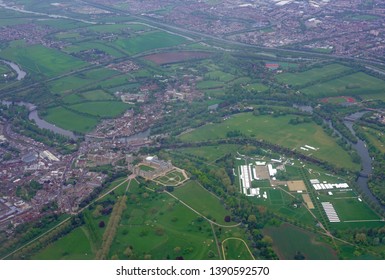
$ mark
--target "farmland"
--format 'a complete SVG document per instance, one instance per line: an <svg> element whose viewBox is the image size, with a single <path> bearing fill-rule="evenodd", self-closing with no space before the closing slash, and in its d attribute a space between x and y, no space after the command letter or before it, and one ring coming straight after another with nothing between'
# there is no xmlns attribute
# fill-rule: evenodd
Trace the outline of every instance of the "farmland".
<svg viewBox="0 0 385 280"><path fill-rule="evenodd" d="M290 73L280 74L276 77L279 82L289 84L295 86L302 86L315 81L327 78L333 78L333 76L339 75L351 69L343 65L337 64L331 64L319 68L317 67L311 69L303 72L297 73Z"/></svg>
<svg viewBox="0 0 385 280"><path fill-rule="evenodd" d="M47 48L39 45L27 46L21 41L14 42L7 48L1 52L0 56L6 59L17 63L27 70L37 75L51 77L83 67L87 65L87 63L56 50Z"/></svg>
<svg viewBox="0 0 385 280"><path fill-rule="evenodd" d="M178 52L165 52L157 54L153 54L142 57L145 59L153 62L160 65L164 64L173 63L177 63L186 61L190 60L203 59L210 57L212 55L208 52L186 51L182 51Z"/></svg>

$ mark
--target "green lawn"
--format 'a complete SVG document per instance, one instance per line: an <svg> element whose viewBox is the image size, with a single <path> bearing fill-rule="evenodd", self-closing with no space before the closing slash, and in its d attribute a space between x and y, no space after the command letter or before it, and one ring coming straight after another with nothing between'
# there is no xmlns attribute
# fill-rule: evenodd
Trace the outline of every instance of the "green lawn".
<svg viewBox="0 0 385 280"><path fill-rule="evenodd" d="M46 119L45 120L58 126L64 129L70 130L75 132L84 133L89 131L93 129L98 123L98 119L82 115L68 110L62 107L55 107L47 110L48 114L42 118Z"/></svg>
<svg viewBox="0 0 385 280"><path fill-rule="evenodd" d="M110 94L102 90L95 90L93 91L88 91L81 94L84 98L91 101L106 100L111 100L115 98Z"/></svg>
<svg viewBox="0 0 385 280"><path fill-rule="evenodd" d="M296 116L290 115L275 117L269 115L255 116L251 113L243 113L235 115L219 124L209 124L201 127L189 133L180 136L181 141L192 142L214 139L218 139L227 138L226 134L231 131L238 130L242 133L247 136L265 140L307 154L332 163L338 166L342 166L353 169L358 169L358 165L353 163L348 153L339 146L334 139L326 134L321 127L314 123L304 123L296 125L292 125L288 124L290 120ZM304 145L309 145L320 149L316 151L310 150L306 152L299 148Z"/></svg>
<svg viewBox="0 0 385 280"><path fill-rule="evenodd" d="M1 57L16 63L29 72L47 77L51 77L83 67L88 64L78 59L54 49L48 48L38 45L27 46L21 41L12 41L10 46L0 52Z"/></svg>
<svg viewBox="0 0 385 280"><path fill-rule="evenodd" d="M315 67L309 70L303 72L295 73L285 73L277 75L276 77L279 82L296 86L302 86L310 82L312 82L326 78L331 78L336 75L338 75L351 69L350 68L340 64L331 64L321 67Z"/></svg>
<svg viewBox="0 0 385 280"><path fill-rule="evenodd" d="M206 159L207 161L212 162L228 153L234 153L238 150L238 145L234 145L230 144L229 145L225 145L205 146L197 148L188 148L178 149L178 151L183 152L181 153L189 154Z"/></svg>
<svg viewBox="0 0 385 280"><path fill-rule="evenodd" d="M294 257L298 251L302 253L305 257L305 259L316 260L324 260L337 259L336 253L330 246L325 243L321 241L317 240L317 236L313 233L306 231L296 227L289 224L283 224L279 227L268 227L264 229L264 233L269 236L273 239L273 247L278 255L280 259L290 260L295 258Z"/></svg>
<svg viewBox="0 0 385 280"><path fill-rule="evenodd" d="M234 79L235 77L235 76L229 73L228 73L218 70L214 71L212 71L205 74L205 78L212 80L217 80L225 82L228 82Z"/></svg>
<svg viewBox="0 0 385 280"><path fill-rule="evenodd" d="M201 81L197 83L197 89L203 90L201 89L207 89L220 88L224 86L224 82L220 81L206 80L205 81Z"/></svg>
<svg viewBox="0 0 385 280"><path fill-rule="evenodd" d="M220 202L218 198L199 185L196 181L190 181L178 188L172 193L176 196L181 200L200 213L206 217L216 221L220 224L226 224L224 221L224 217L230 214L224 207ZM233 224L232 222L227 224Z"/></svg>
<svg viewBox="0 0 385 280"><path fill-rule="evenodd" d="M41 260L90 260L94 258L94 254L92 251L90 243L86 234L84 227L79 227L81 228L77 228L57 241L51 244L35 255L32 259Z"/></svg>
<svg viewBox="0 0 385 280"><path fill-rule="evenodd" d="M69 91L73 91L82 87L92 84L93 81L90 80L83 76L82 77L78 75L73 75L71 76L64 77L50 82L49 81L48 85L53 93L64 93Z"/></svg>

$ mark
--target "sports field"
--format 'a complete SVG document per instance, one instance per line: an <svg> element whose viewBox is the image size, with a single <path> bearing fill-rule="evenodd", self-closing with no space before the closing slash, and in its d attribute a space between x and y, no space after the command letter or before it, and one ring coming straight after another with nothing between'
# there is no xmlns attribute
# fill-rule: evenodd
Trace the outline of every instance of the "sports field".
<svg viewBox="0 0 385 280"><path fill-rule="evenodd" d="M189 133L180 136L180 139L186 142L191 142L226 138L227 133L235 130L239 130L244 135L258 139L262 139L307 154L332 163L338 166L342 166L353 169L358 169L358 165L353 163L348 153L339 146L334 139L327 135L320 126L314 123L303 123L296 125L289 125L288 122L296 116L290 115L275 117L265 115L261 116L255 116L251 113L243 113L232 115L229 119L217 124L209 124L201 127ZM304 145L309 145L313 147L320 148L316 151L312 150L304 151L299 148Z"/></svg>

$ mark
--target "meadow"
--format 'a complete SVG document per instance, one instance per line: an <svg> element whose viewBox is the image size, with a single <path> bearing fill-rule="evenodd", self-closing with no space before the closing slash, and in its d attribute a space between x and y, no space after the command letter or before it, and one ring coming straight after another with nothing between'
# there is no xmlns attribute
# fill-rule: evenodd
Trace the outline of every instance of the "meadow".
<svg viewBox="0 0 385 280"><path fill-rule="evenodd" d="M63 107L59 106L60 107L54 107L47 110L47 115L43 116L45 120L58 126L65 129L80 133L85 133L92 130L98 123L98 118L90 117L76 113L67 109Z"/></svg>
<svg viewBox="0 0 385 280"><path fill-rule="evenodd" d="M118 39L115 43L118 47L126 52L131 55L140 53L151 50L170 47L178 45L189 42L185 38L162 31L156 31L152 32L148 32L131 38L125 39Z"/></svg>
<svg viewBox="0 0 385 280"><path fill-rule="evenodd" d="M116 117L124 113L127 109L131 108L131 105L118 101L96 101L92 102L87 102L75 104L68 107L76 111L94 116L104 118L111 118Z"/></svg>
<svg viewBox="0 0 385 280"><path fill-rule="evenodd" d="M15 62L28 71L40 76L52 77L87 66L87 63L57 50L44 47L40 45L35 45L29 46L25 45L23 41L13 41L8 48L1 51L0 56L8 60Z"/></svg>
<svg viewBox="0 0 385 280"><path fill-rule="evenodd" d="M319 67L315 67L309 70L303 72L295 73L285 73L277 75L276 78L278 82L288 84L294 86L302 86L312 82L327 78L333 78L333 76L339 75L352 69L343 65L333 63L335 64L330 64L325 66Z"/></svg>
<svg viewBox="0 0 385 280"><path fill-rule="evenodd" d="M238 145L227 144L229 145L202 146L204 147L194 148L188 148L178 149L178 151L188 155L190 154L198 157L203 158L209 162L213 162L218 159L229 153L235 153L238 149Z"/></svg>
<svg viewBox="0 0 385 280"><path fill-rule="evenodd" d="M291 149L295 149L299 152L330 162L338 166L345 167L352 169L357 169L358 165L353 163L348 153L339 146L334 139L327 135L320 126L312 122L308 123L303 123L296 125L290 125L289 121L296 116L290 115L275 117L269 115L255 116L251 113L243 113L230 116L230 118L218 124L211 124L205 125L181 136L180 139L186 142L192 142L216 139L220 139L227 138L227 133L238 129L243 135L259 139L263 139L269 142L283 146ZM304 145L309 145L320 149L316 151L310 150L305 152L299 148Z"/></svg>
<svg viewBox="0 0 385 280"><path fill-rule="evenodd" d="M322 83L316 84L312 86L302 89L302 92L309 96L314 97L341 96L345 95L350 96L359 96L364 99L370 99L374 98L376 99L385 100L385 96L383 94L385 86L385 81L374 77L362 72L358 72Z"/></svg>
<svg viewBox="0 0 385 280"><path fill-rule="evenodd" d="M294 256L299 252L306 257L304 259L317 260L328 260L337 259L336 252L327 244L319 240L316 234L304 230L289 224L283 224L278 227L268 227L263 230L264 233L272 238L273 242L273 246L280 259L289 260L294 259Z"/></svg>
<svg viewBox="0 0 385 280"><path fill-rule="evenodd" d="M224 219L225 216L230 214L224 207L221 203L218 197L209 192L196 182L194 181L189 181L182 186L177 188L173 193L177 198L181 200L194 209L206 217L220 224L225 224ZM234 224L232 221L226 224Z"/></svg>

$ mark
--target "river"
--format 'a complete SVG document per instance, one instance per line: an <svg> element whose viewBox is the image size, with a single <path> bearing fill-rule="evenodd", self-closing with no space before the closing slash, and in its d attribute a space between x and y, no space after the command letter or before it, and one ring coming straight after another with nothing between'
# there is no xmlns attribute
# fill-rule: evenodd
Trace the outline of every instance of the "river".
<svg viewBox="0 0 385 280"><path fill-rule="evenodd" d="M16 71L17 75L17 80L19 80L19 81L25 78L25 77L27 73L25 71L21 70L19 66L16 64L12 62L3 60L0 60L2 62L8 65L15 71Z"/></svg>

